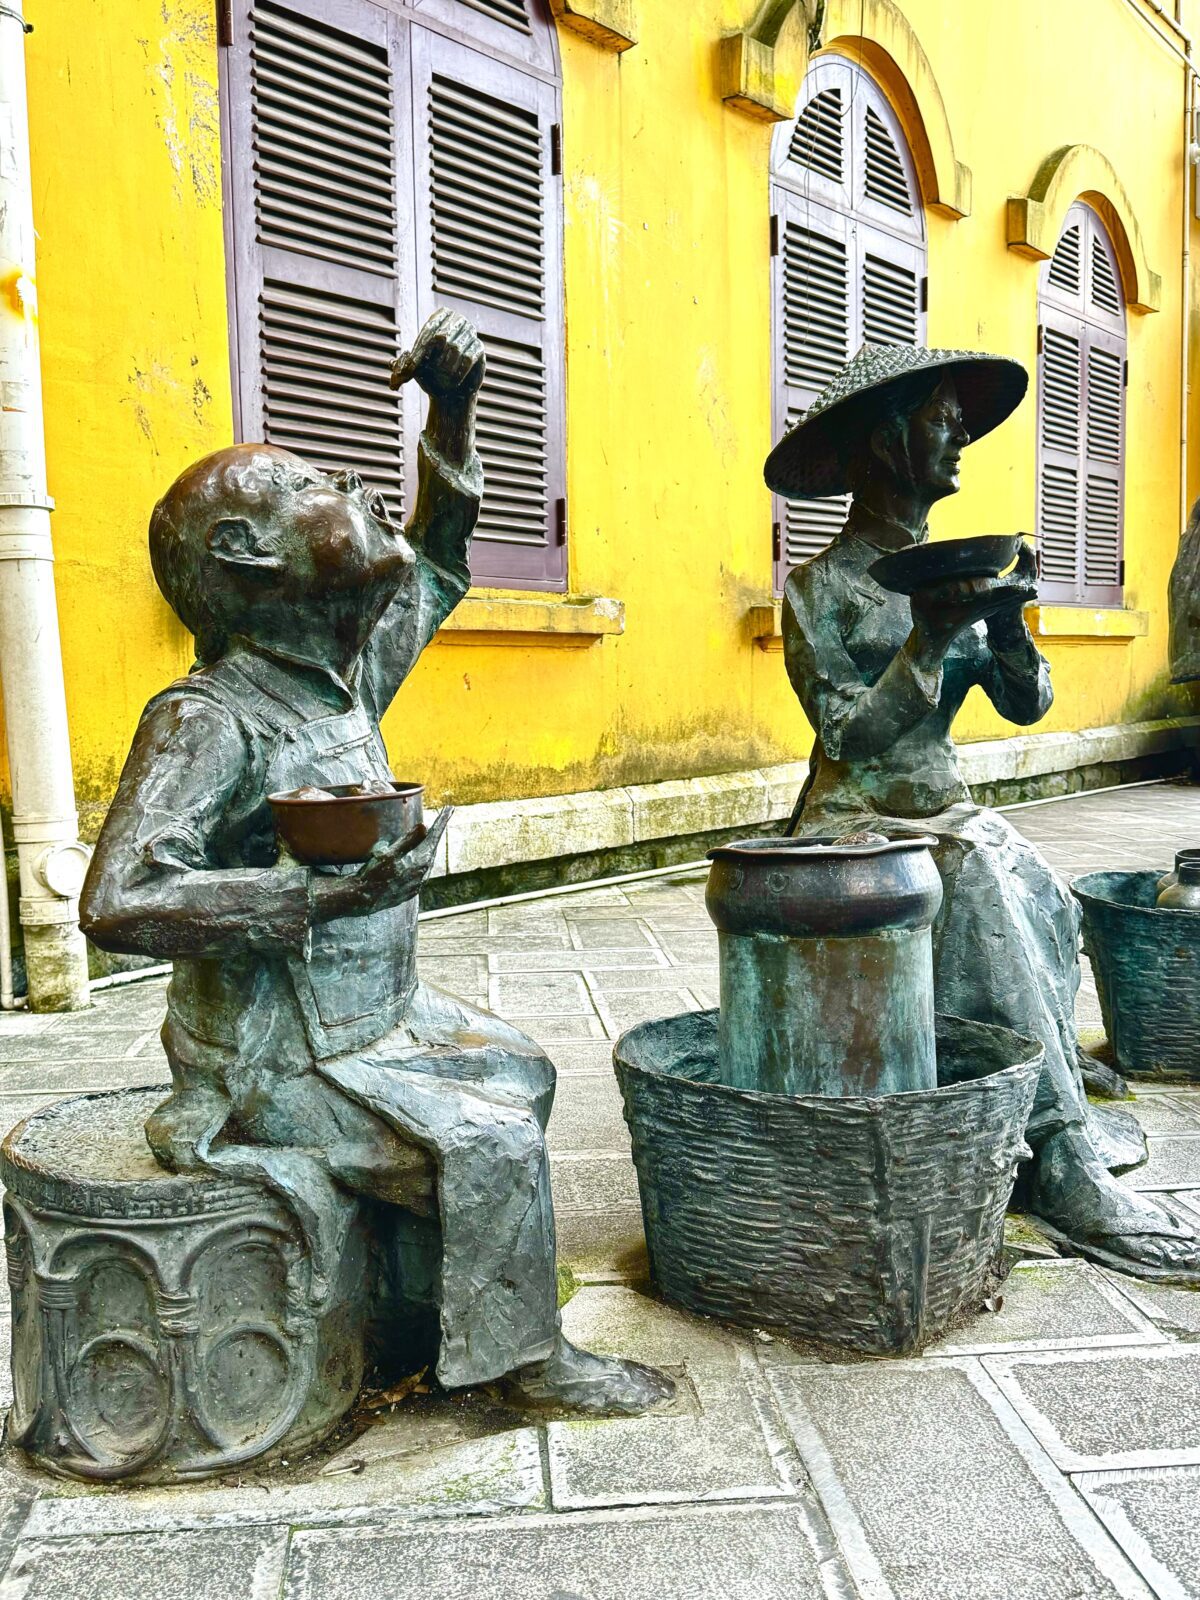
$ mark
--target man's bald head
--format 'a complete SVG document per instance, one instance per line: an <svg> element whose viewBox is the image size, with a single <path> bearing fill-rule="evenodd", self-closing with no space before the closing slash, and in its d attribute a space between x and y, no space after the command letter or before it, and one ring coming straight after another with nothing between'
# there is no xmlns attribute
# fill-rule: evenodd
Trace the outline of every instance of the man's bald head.
<svg viewBox="0 0 1200 1600"><path fill-rule="evenodd" d="M320 475L301 458L282 448L265 444L247 444L223 448L189 467L179 476L155 506L148 528L151 562L159 588L184 625L195 635L199 659L210 661L222 654L227 634L236 630L238 586L230 580L228 568L212 555L213 532L243 524L266 533L279 522L291 494L319 480Z"/></svg>

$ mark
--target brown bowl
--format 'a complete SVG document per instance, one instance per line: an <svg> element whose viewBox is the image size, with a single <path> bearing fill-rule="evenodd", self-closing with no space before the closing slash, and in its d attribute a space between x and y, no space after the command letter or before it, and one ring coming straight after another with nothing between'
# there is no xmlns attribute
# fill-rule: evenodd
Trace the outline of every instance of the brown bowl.
<svg viewBox="0 0 1200 1600"><path fill-rule="evenodd" d="M292 792L268 795L280 841L299 863L315 866L342 866L364 862L378 843L390 844L405 839L414 847L424 835L423 812L423 785L396 781L391 794L363 795L347 793L348 786L329 786L323 799Z"/></svg>

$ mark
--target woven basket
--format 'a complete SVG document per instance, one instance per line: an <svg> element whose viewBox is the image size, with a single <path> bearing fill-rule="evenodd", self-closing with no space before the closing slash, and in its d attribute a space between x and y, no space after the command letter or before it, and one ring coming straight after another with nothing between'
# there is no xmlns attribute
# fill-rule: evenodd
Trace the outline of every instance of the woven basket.
<svg viewBox="0 0 1200 1600"><path fill-rule="evenodd" d="M1158 872L1097 872L1077 878L1071 887L1082 908L1084 947L1092 962L1105 1026L1117 1068L1129 1076L1200 1080L1200 912L1155 908Z"/></svg>
<svg viewBox="0 0 1200 1600"><path fill-rule="evenodd" d="M736 1089L717 1083L717 1011L707 1011L641 1024L618 1039L613 1056L631 1133L653 1278L667 1298L694 1310L740 1324L776 1326L793 1335L873 1354L906 1354L920 1349L979 1297L998 1249L1017 1162L1029 1153L1022 1139L1043 1057L1042 1046L1002 1029L943 1017L938 1022L939 1089L872 1098L790 1097Z"/></svg>

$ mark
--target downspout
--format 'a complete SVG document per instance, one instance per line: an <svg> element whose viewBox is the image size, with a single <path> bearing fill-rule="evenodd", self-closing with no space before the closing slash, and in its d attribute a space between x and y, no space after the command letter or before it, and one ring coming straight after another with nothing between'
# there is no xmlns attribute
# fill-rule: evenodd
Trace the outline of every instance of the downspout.
<svg viewBox="0 0 1200 1600"><path fill-rule="evenodd" d="M20 873L19 916L23 931L29 1002L34 1011L78 1010L89 1004L86 942L78 927L78 898L88 851L79 841L56 601L46 472L37 312L25 56L25 25L19 0L2 0L0 7L0 669L13 800L13 832Z"/></svg>

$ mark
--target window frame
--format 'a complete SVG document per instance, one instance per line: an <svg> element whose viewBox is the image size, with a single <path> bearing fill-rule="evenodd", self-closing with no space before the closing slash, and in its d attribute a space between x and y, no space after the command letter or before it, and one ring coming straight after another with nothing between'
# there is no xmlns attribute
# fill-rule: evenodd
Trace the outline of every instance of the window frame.
<svg viewBox="0 0 1200 1600"><path fill-rule="evenodd" d="M562 89L557 29L546 0L527 0L532 29L528 37L457 0L277 0L287 9L351 35L386 44L391 65L395 134L396 247L393 300L400 348L409 343L436 303L454 303L454 297L431 293L432 240L417 231L429 208L422 198L418 142L417 56L470 51L481 76L497 83L523 78L545 116L546 162L544 259L547 289L543 343L547 415L547 522L545 546L511 547L518 560L505 561L504 547L481 538L471 549L472 585L561 594L569 586L566 505L566 323L564 253L564 195L561 162L551 169L550 148L561 143ZM260 300L264 279L269 277L273 248L259 240L255 192L250 20L255 0L234 0L230 35L219 52L221 157L229 336L235 438L242 442L265 437ZM399 393L406 512L412 505L419 435L427 403L416 385L407 383ZM347 292L378 288L371 275L313 256L313 278ZM367 16L373 20L370 35L360 31Z"/></svg>
<svg viewBox="0 0 1200 1600"><path fill-rule="evenodd" d="M1071 580L1040 577L1039 592L1043 603L1081 607L1121 607L1124 602L1125 533L1125 469L1127 450L1128 329L1125 294L1118 260L1108 229L1097 211L1083 200L1075 200L1066 213L1052 257L1039 270L1037 309L1037 378L1035 528L1040 568L1045 564L1044 500L1049 468L1063 468L1069 457L1076 474L1074 576ZM1046 419L1047 329L1074 340L1078 346L1076 428L1077 448L1070 452L1048 443ZM1117 462L1088 454L1091 352L1106 351L1120 361ZM1100 581L1088 581L1087 490L1093 479L1117 484L1117 523L1114 542L1115 573ZM1080 228L1080 283L1072 292L1050 281L1061 244L1073 226ZM1110 311L1092 299L1095 245L1103 251L1119 300L1119 310ZM1099 561L1103 554L1092 547Z"/></svg>
<svg viewBox="0 0 1200 1600"><path fill-rule="evenodd" d="M814 62L805 76L793 119L778 126L773 137L769 193L772 237L771 288L772 437L778 440L798 413L814 401L820 389L787 381L787 321L784 306L788 227L795 226L847 244L849 297L845 359L850 359L864 341L866 257L877 256L911 273L916 286L915 343L925 344L927 324L928 245L924 203L913 155L902 122L882 88L860 63L831 52ZM791 160L791 145L802 117L818 95L836 89L843 95L842 182ZM809 539L825 538L844 519L845 500L797 502L772 495L772 558L774 593L781 593L789 571L818 552L814 549L798 561L789 561L789 519L805 513L815 526L796 536ZM910 197L911 213L908 217L866 194L866 116L870 110L880 119L898 156ZM809 508L799 515L794 507Z"/></svg>

